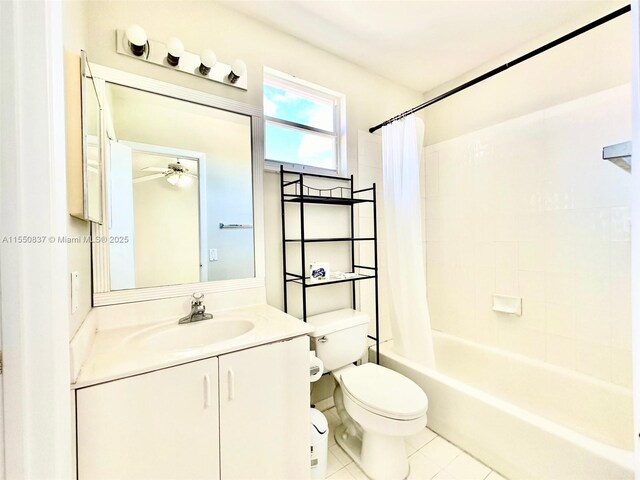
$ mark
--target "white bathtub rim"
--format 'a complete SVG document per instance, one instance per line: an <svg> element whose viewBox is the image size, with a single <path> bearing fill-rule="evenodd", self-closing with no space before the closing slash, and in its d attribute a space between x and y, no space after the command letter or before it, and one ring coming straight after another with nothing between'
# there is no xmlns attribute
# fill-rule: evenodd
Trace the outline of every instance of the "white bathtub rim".
<svg viewBox="0 0 640 480"><path fill-rule="evenodd" d="M434 330L433 333L434 337L440 337L476 349L484 350L491 353L502 357L516 360L529 366L533 366L547 369L553 372L565 375L568 374L572 375L583 381L608 389L620 394L632 394L632 389L621 385L610 382L573 370L565 368L537 359L513 352L482 344L447 333ZM383 343L388 343L393 345L393 340L391 339ZM436 360L436 369L437 367L437 358Z"/></svg>
<svg viewBox="0 0 640 480"><path fill-rule="evenodd" d="M470 396L475 397L493 407L503 411L508 415L521 419L552 435L556 435L566 441L577 445L590 453L631 471L635 469L634 458L634 452L625 450L611 446L590 438L535 414L534 414L470 385L432 369L419 364L393 352L393 342L391 340L381 344L380 354L420 372L424 372L436 380L441 382ZM375 346L370 348L375 352Z"/></svg>

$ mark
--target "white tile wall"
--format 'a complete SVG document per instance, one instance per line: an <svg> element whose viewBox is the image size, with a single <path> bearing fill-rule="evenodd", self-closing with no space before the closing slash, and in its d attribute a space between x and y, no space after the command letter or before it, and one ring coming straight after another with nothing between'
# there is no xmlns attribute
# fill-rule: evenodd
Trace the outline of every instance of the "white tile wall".
<svg viewBox="0 0 640 480"><path fill-rule="evenodd" d="M389 316L389 299L386 293L389 287L386 275L386 264L384 222L383 203L381 187L382 183L382 161L381 138L370 134L360 130L358 137L358 163L357 182L358 188L369 188L375 182L378 189L377 195L378 221L377 229L378 237L379 289L380 341L388 340L392 338ZM358 283L360 303L360 309L369 314L373 320L375 313L374 292L374 284L372 280L366 280ZM373 234L373 219L371 206L365 203L358 207L359 236L369 236ZM374 258L373 242L360 242L358 249L359 260L362 265L373 266ZM369 334L375 335L375 325L373 321L370 324Z"/></svg>
<svg viewBox="0 0 640 480"><path fill-rule="evenodd" d="M630 386L630 302L630 175L600 158L603 146L631 139L629 85L605 91L425 148L425 204L428 295L433 328L476 341L516 352L624 386ZM523 315L517 318L491 311L491 295L496 293L523 297Z"/></svg>

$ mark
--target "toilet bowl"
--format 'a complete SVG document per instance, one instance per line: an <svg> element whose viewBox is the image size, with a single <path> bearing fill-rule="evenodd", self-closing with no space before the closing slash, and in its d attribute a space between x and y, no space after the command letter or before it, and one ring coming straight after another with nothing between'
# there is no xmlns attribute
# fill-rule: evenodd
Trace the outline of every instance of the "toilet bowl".
<svg viewBox="0 0 640 480"><path fill-rule="evenodd" d="M350 309L309 317L308 322L317 328L311 335L312 347L323 362L326 370L331 372L337 383L334 395L334 404L343 424L335 432L336 441L371 480L403 480L409 475L409 465L404 441L405 437L418 433L426 426L428 402L427 396L417 384L397 372L373 363L366 363L359 366L352 365L366 349L366 340L368 321L367 315Z"/></svg>
<svg viewBox="0 0 640 480"><path fill-rule="evenodd" d="M333 373L339 383L334 393L334 402L344 425L336 431L336 441L372 480L402 480L409 475L409 465L404 442L405 437L418 433L426 426L428 402L426 394L415 383L394 371L372 363L368 363L357 367L352 365Z"/></svg>

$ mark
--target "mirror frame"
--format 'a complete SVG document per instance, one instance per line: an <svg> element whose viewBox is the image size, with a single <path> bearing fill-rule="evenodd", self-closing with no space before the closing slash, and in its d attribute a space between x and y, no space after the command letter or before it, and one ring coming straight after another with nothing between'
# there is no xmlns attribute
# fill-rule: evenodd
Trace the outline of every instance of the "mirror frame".
<svg viewBox="0 0 640 480"><path fill-rule="evenodd" d="M254 231L254 277L241 279L225 280L111 291L109 251L108 243L94 242L92 246L93 307L101 306L187 296L195 292L212 293L265 287L265 264L263 192L264 151L263 116L261 107L236 101L199 91L90 63L95 82L99 84L99 99L104 102L106 83L111 83L247 116L251 118L252 176ZM109 213L107 207L103 225L92 224L92 237L97 238L106 238L109 234ZM102 152L102 162L104 185L109 185L109 160L106 154ZM109 205L109 190L105 187L103 202L105 206ZM102 112L101 124L104 125L104 108ZM103 148L108 140L104 138ZM106 153L106 147L101 150Z"/></svg>

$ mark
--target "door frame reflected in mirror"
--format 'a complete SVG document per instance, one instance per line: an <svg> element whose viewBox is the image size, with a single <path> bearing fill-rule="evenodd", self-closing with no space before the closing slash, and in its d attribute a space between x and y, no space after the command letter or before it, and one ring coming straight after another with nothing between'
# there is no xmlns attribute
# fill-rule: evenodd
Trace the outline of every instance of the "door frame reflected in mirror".
<svg viewBox="0 0 640 480"><path fill-rule="evenodd" d="M251 121L251 144L253 200L254 266L254 277L241 279L213 281L112 291L108 242L93 242L92 247L93 293L93 306L101 306L185 296L189 296L194 292L211 293L265 287L264 217L263 208L263 120L261 107L240 102L156 80L98 65L91 63L91 68L96 81L102 84L98 91L105 92L106 83L128 87L250 117ZM92 233L93 239L108 239L110 219L108 210L103 225L92 225ZM105 185L109 185L109 161L103 154L103 173ZM104 189L104 203L109 206L108 189Z"/></svg>
<svg viewBox="0 0 640 480"><path fill-rule="evenodd" d="M199 240L199 272L200 282L208 282L208 268L207 239L208 235L207 210L206 166L207 158L206 154L202 152L137 142L127 141L121 141L119 142L131 148L133 152L152 154L175 159L179 157L197 162L198 166L197 175L198 198ZM136 178L132 183L136 184Z"/></svg>

